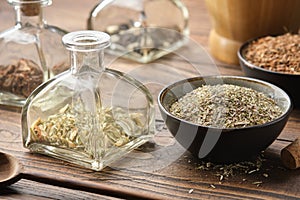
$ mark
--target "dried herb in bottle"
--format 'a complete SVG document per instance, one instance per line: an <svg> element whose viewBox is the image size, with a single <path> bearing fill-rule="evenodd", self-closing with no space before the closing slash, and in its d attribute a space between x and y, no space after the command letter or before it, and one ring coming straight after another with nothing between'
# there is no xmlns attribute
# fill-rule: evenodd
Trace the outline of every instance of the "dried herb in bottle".
<svg viewBox="0 0 300 200"><path fill-rule="evenodd" d="M59 66L63 63L68 63L68 54L61 42L62 36L67 33L67 32L60 28L47 24L43 14L44 7L51 5L52 1L50 0L7 0L7 2L13 6L15 11L15 17L16 21L14 26L0 33L0 104L6 106L21 107L25 104L26 99L35 88L45 81L57 74L66 70L67 69Z"/></svg>
<svg viewBox="0 0 300 200"><path fill-rule="evenodd" d="M108 34L96 31L77 31L65 35L62 40L64 45L70 52L71 65L69 70L56 76L40 85L35 91L30 94L22 110L22 115L23 145L31 151L44 154L83 166L97 171L101 170L108 165L151 139L154 133L154 109L152 97L148 90L143 84L121 72L105 68L103 63L104 57L104 50L110 43L110 38Z"/></svg>

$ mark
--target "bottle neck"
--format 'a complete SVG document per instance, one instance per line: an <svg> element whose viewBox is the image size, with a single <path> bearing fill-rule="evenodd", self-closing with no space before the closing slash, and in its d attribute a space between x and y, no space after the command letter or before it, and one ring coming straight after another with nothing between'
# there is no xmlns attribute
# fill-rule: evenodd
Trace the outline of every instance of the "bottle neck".
<svg viewBox="0 0 300 200"><path fill-rule="evenodd" d="M44 26L45 22L43 16L43 10L40 4L41 3L32 3L30 4L25 4L15 5L16 19L16 25L21 27L28 26L39 27L39 28Z"/></svg>
<svg viewBox="0 0 300 200"><path fill-rule="evenodd" d="M102 48L101 50L95 51L84 52L78 51L71 51L71 63L72 69L71 67L72 74L76 75L80 75L88 73L92 73L97 74L102 73L105 69L103 61L104 61L104 51Z"/></svg>
<svg viewBox="0 0 300 200"><path fill-rule="evenodd" d="M103 61L104 61L104 49L110 45L110 36L103 32L88 30L84 31L79 31L68 33L63 36L62 41L66 48L70 50L71 56L71 68L72 74L79 75L88 74L88 75L92 74L96 74L96 76L104 71L105 69Z"/></svg>

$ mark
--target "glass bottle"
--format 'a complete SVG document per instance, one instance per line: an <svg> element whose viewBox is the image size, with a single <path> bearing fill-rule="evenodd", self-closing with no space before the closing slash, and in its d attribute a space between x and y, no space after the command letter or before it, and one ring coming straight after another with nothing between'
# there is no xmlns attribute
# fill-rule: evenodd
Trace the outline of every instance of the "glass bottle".
<svg viewBox="0 0 300 200"><path fill-rule="evenodd" d="M91 12L88 21L88 29L103 31L111 35L112 44L107 51L111 54L128 58L141 63L147 63L155 60L179 48L187 42L189 33L188 22L188 11L184 4L179 0L133 0L129 1L119 0L102 0L99 4L94 7Z"/></svg>
<svg viewBox="0 0 300 200"><path fill-rule="evenodd" d="M148 141L154 135L154 110L153 99L147 88L139 82L133 78L128 76L121 72L110 69L105 69L103 62L104 48L110 45L110 37L106 33L88 30L68 33L62 39L65 46L71 53L71 66L69 70L56 76L38 87L28 98L23 108L22 115L23 145L32 151L48 155L98 171L124 155L135 148Z"/></svg>
<svg viewBox="0 0 300 200"><path fill-rule="evenodd" d="M22 107L30 93L39 85L50 78L54 75L66 70L68 54L61 42L61 38L67 32L55 26L48 25L44 19L43 14L43 7L51 5L52 1L50 0L6 0L14 7L15 13L16 21L14 26L0 33L0 104L4 105Z"/></svg>

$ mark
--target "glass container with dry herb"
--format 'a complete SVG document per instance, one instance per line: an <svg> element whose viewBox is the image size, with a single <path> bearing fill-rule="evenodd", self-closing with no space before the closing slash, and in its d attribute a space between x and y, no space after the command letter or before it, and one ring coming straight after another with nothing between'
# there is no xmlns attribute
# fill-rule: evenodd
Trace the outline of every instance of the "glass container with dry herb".
<svg viewBox="0 0 300 200"><path fill-rule="evenodd" d="M23 140L24 146L32 151L44 154L58 158L98 171L150 139L154 132L154 112L153 99L147 88L133 78L126 75L121 72L105 68L103 62L104 50L110 43L110 38L108 34L96 31L79 31L66 34L62 40L67 49L71 51L71 69L54 77L37 88L28 98L22 113L22 120Z"/></svg>
<svg viewBox="0 0 300 200"><path fill-rule="evenodd" d="M121 56L142 63L147 63L157 59L179 48L187 42L187 36L189 35L188 20L188 11L184 4L179 0L133 0L129 1L119 0L103 0L93 8L88 19L88 29L103 31L111 35L112 39L112 44L108 50L110 54Z"/></svg>
<svg viewBox="0 0 300 200"><path fill-rule="evenodd" d="M48 25L44 19L43 12L44 7L51 5L52 1L50 0L6 0L14 7L15 13L15 25L12 27L0 33L0 104L5 105L21 107L31 92L39 85L50 78L54 75L66 70L66 66L65 64L68 58L68 55L66 50L61 43L61 38L67 32L64 30L54 26Z"/></svg>

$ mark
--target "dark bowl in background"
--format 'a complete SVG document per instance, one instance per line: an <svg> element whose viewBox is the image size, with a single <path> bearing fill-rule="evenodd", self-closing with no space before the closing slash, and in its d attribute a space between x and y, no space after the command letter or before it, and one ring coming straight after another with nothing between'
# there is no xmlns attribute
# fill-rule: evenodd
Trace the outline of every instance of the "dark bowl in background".
<svg viewBox="0 0 300 200"><path fill-rule="evenodd" d="M178 142L195 156L201 159L222 163L229 163L253 159L264 150L279 136L287 121L292 108L291 102L289 97L283 90L276 86L267 82L251 78L234 76L210 76L208 77L198 77L182 80L172 84L162 89L158 97L158 104L161 114L168 129ZM273 98L282 109L284 113L279 117L271 122L259 125L242 128L236 128L222 129L203 126L187 121L181 119L171 114L169 111L170 106L181 97L195 89L205 84L214 85L223 83L226 84L232 84L251 88L264 93Z"/></svg>
<svg viewBox="0 0 300 200"><path fill-rule="evenodd" d="M263 37L259 37L259 38L252 39L244 43L239 49L237 53L242 70L247 77L250 77L260 79L274 84L286 91L287 93L290 97L295 108L300 108L300 88L299 90L300 82L300 75L294 74L282 73L265 69L258 66L256 66L247 61L244 55L247 48L250 43Z"/></svg>

